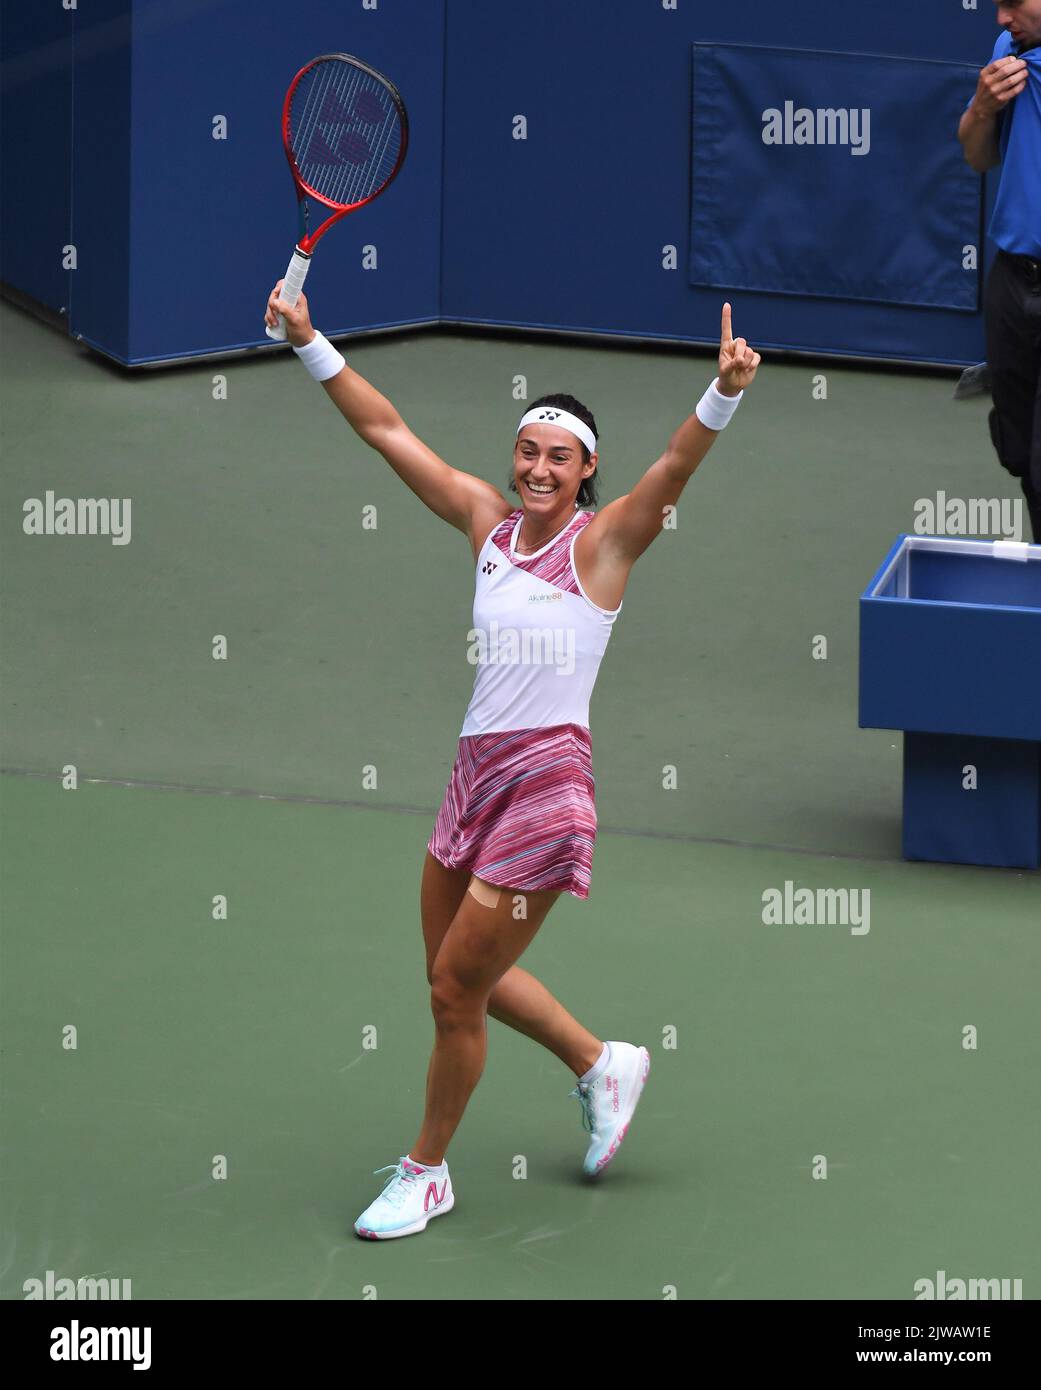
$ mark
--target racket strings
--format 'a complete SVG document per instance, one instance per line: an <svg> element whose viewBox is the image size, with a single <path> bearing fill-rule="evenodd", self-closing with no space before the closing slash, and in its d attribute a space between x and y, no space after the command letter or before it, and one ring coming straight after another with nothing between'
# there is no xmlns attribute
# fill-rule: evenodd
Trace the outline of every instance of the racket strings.
<svg viewBox="0 0 1041 1390"><path fill-rule="evenodd" d="M290 144L303 181L320 196L341 206L350 206L369 198L390 179L401 153L403 133L401 114L389 90L378 78L344 60L332 59L317 63L299 82L293 95L289 115Z"/></svg>

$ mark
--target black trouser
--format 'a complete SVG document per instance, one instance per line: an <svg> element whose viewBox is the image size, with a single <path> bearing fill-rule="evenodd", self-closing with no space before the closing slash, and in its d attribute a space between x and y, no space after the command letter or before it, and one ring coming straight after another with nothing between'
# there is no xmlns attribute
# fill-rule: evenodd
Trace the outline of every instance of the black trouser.
<svg viewBox="0 0 1041 1390"><path fill-rule="evenodd" d="M986 284L984 310L993 407L989 417L991 437L1000 461L1008 472L1019 479L1027 502L1034 542L1041 543L1041 262L997 252Z"/></svg>

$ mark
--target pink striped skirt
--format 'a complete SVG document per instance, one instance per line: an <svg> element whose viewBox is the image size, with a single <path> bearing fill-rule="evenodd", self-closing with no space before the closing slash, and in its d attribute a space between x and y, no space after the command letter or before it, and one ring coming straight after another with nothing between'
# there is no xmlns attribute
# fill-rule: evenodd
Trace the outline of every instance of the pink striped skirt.
<svg viewBox="0 0 1041 1390"><path fill-rule="evenodd" d="M464 868L493 885L519 891L560 890L582 899L588 898L596 830L596 816L589 730L576 724L460 737L457 755L427 849L447 868Z"/></svg>

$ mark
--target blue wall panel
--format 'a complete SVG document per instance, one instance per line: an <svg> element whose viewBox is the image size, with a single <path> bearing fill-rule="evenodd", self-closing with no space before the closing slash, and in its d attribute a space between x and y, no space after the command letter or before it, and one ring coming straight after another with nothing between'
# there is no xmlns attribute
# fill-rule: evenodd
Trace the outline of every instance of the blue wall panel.
<svg viewBox="0 0 1041 1390"><path fill-rule="evenodd" d="M977 82L975 67L938 61L742 45L693 45L692 197L690 282L696 285L977 312L980 306L980 269L965 264L964 247L978 242L983 181L965 161L960 144L951 138L965 107L965 91ZM746 197L749 186L767 191L763 198Z"/></svg>
<svg viewBox="0 0 1041 1390"><path fill-rule="evenodd" d="M567 0L526 0L489 6L481 0L449 0L446 70L446 152L443 317L453 321L579 330L717 343L721 291L689 286L691 44L695 41L754 44L937 58L984 66L998 32L992 3L967 11L955 0L877 0L869 6L809 0L794 6L751 0L739 6L679 3L668 10L657 0ZM981 315L862 302L820 301L743 290L731 296L740 330L761 346L955 363L979 362L984 354ZM519 113L528 117L528 139L512 139L512 119ZM677 269L662 268L664 246L677 247ZM744 197L769 201L769 189L749 185Z"/></svg>
<svg viewBox="0 0 1041 1390"><path fill-rule="evenodd" d="M734 7L665 0L383 0L372 11L359 0L316 0L302 8L283 0L92 0L70 16L57 2L31 6L2 0L6 48L4 277L53 308L70 303L72 330L121 361L141 363L266 344L260 317L264 296L287 262L296 233L295 200L280 145L279 104L294 69L319 51L354 50L388 72L402 89L412 117L412 143L406 167L385 197L335 229L317 251L307 290L326 333L435 320L597 332L711 344L717 341L721 290L689 284L691 192L691 43L738 43L937 59L980 67L989 59L997 29L991 0L966 11L959 0L875 0L870 6L806 0L796 7L756 0ZM739 325L758 346L962 364L984 357L980 313L743 290L732 293ZM79 248L79 270L62 272L59 247L71 239ZM361 269L361 246L378 246L380 270ZM15 80L27 61L44 73L33 86ZM513 118L527 116L528 140L512 139ZM228 140L211 138L216 115L228 119ZM769 204L769 188L748 186L743 196ZM666 246L675 248L675 269L662 266ZM31 201L32 221L18 214Z"/></svg>
<svg viewBox="0 0 1041 1390"><path fill-rule="evenodd" d="M410 115L411 141L404 167L387 193L331 230L316 249L306 291L324 333L437 319L439 294L443 40L443 0L382 0L377 10L363 10L360 0L313 0L301 8L276 0L203 0L206 7L136 2L133 52L132 255L130 270L130 361L138 362L267 343L262 320L265 297L285 270L297 236L296 197L281 143L281 103L293 73L318 53L353 52L387 74L401 91ZM379 269L361 269L361 247L378 247ZM227 140L214 140L212 121L218 114L227 117Z"/></svg>
<svg viewBox="0 0 1041 1390"><path fill-rule="evenodd" d="M133 0L92 0L75 11L75 72L73 86L73 155L71 185L71 240L77 251L77 267L69 276L70 331L96 347L124 361L128 360L129 288L127 270L130 254L131 41Z"/></svg>
<svg viewBox="0 0 1041 1390"><path fill-rule="evenodd" d="M29 5L23 0L2 0L0 7L0 33L3 45L3 66L0 84L0 122L4 135L3 157L0 161L0 200L4 213L0 229L0 279L57 312L66 310L68 272L62 268L61 248L68 243L72 122L71 116L74 13L63 10L60 3Z"/></svg>

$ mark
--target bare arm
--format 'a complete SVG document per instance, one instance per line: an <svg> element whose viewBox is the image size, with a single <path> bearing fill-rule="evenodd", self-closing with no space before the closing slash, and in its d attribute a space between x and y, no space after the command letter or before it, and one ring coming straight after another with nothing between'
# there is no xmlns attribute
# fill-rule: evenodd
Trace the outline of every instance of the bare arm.
<svg viewBox="0 0 1041 1390"><path fill-rule="evenodd" d="M382 455L405 484L434 513L470 537L488 528L511 510L508 503L492 484L447 464L413 433L393 404L358 373L346 364L336 375L321 383L326 393L361 439ZM297 306L289 306L277 296L281 280L269 300L266 318L273 327L280 312L286 319L288 340L295 346L305 346L314 336L305 295L301 294Z"/></svg>
<svg viewBox="0 0 1041 1390"><path fill-rule="evenodd" d="M963 114L959 123L958 134L966 160L973 169L981 173L1000 164L999 126L1002 113L1027 85L1027 64L1020 59L1009 56L989 65L980 72L976 94L972 103Z"/></svg>
<svg viewBox="0 0 1041 1390"><path fill-rule="evenodd" d="M694 413L673 434L662 456L650 467L629 494L603 508L585 530L589 538L583 548L590 579L610 590L624 568L625 573L661 531L665 507L676 504L686 485L720 433L705 426ZM732 338L731 305L723 306L719 366L719 390L732 398L753 382L761 359L742 338Z"/></svg>

